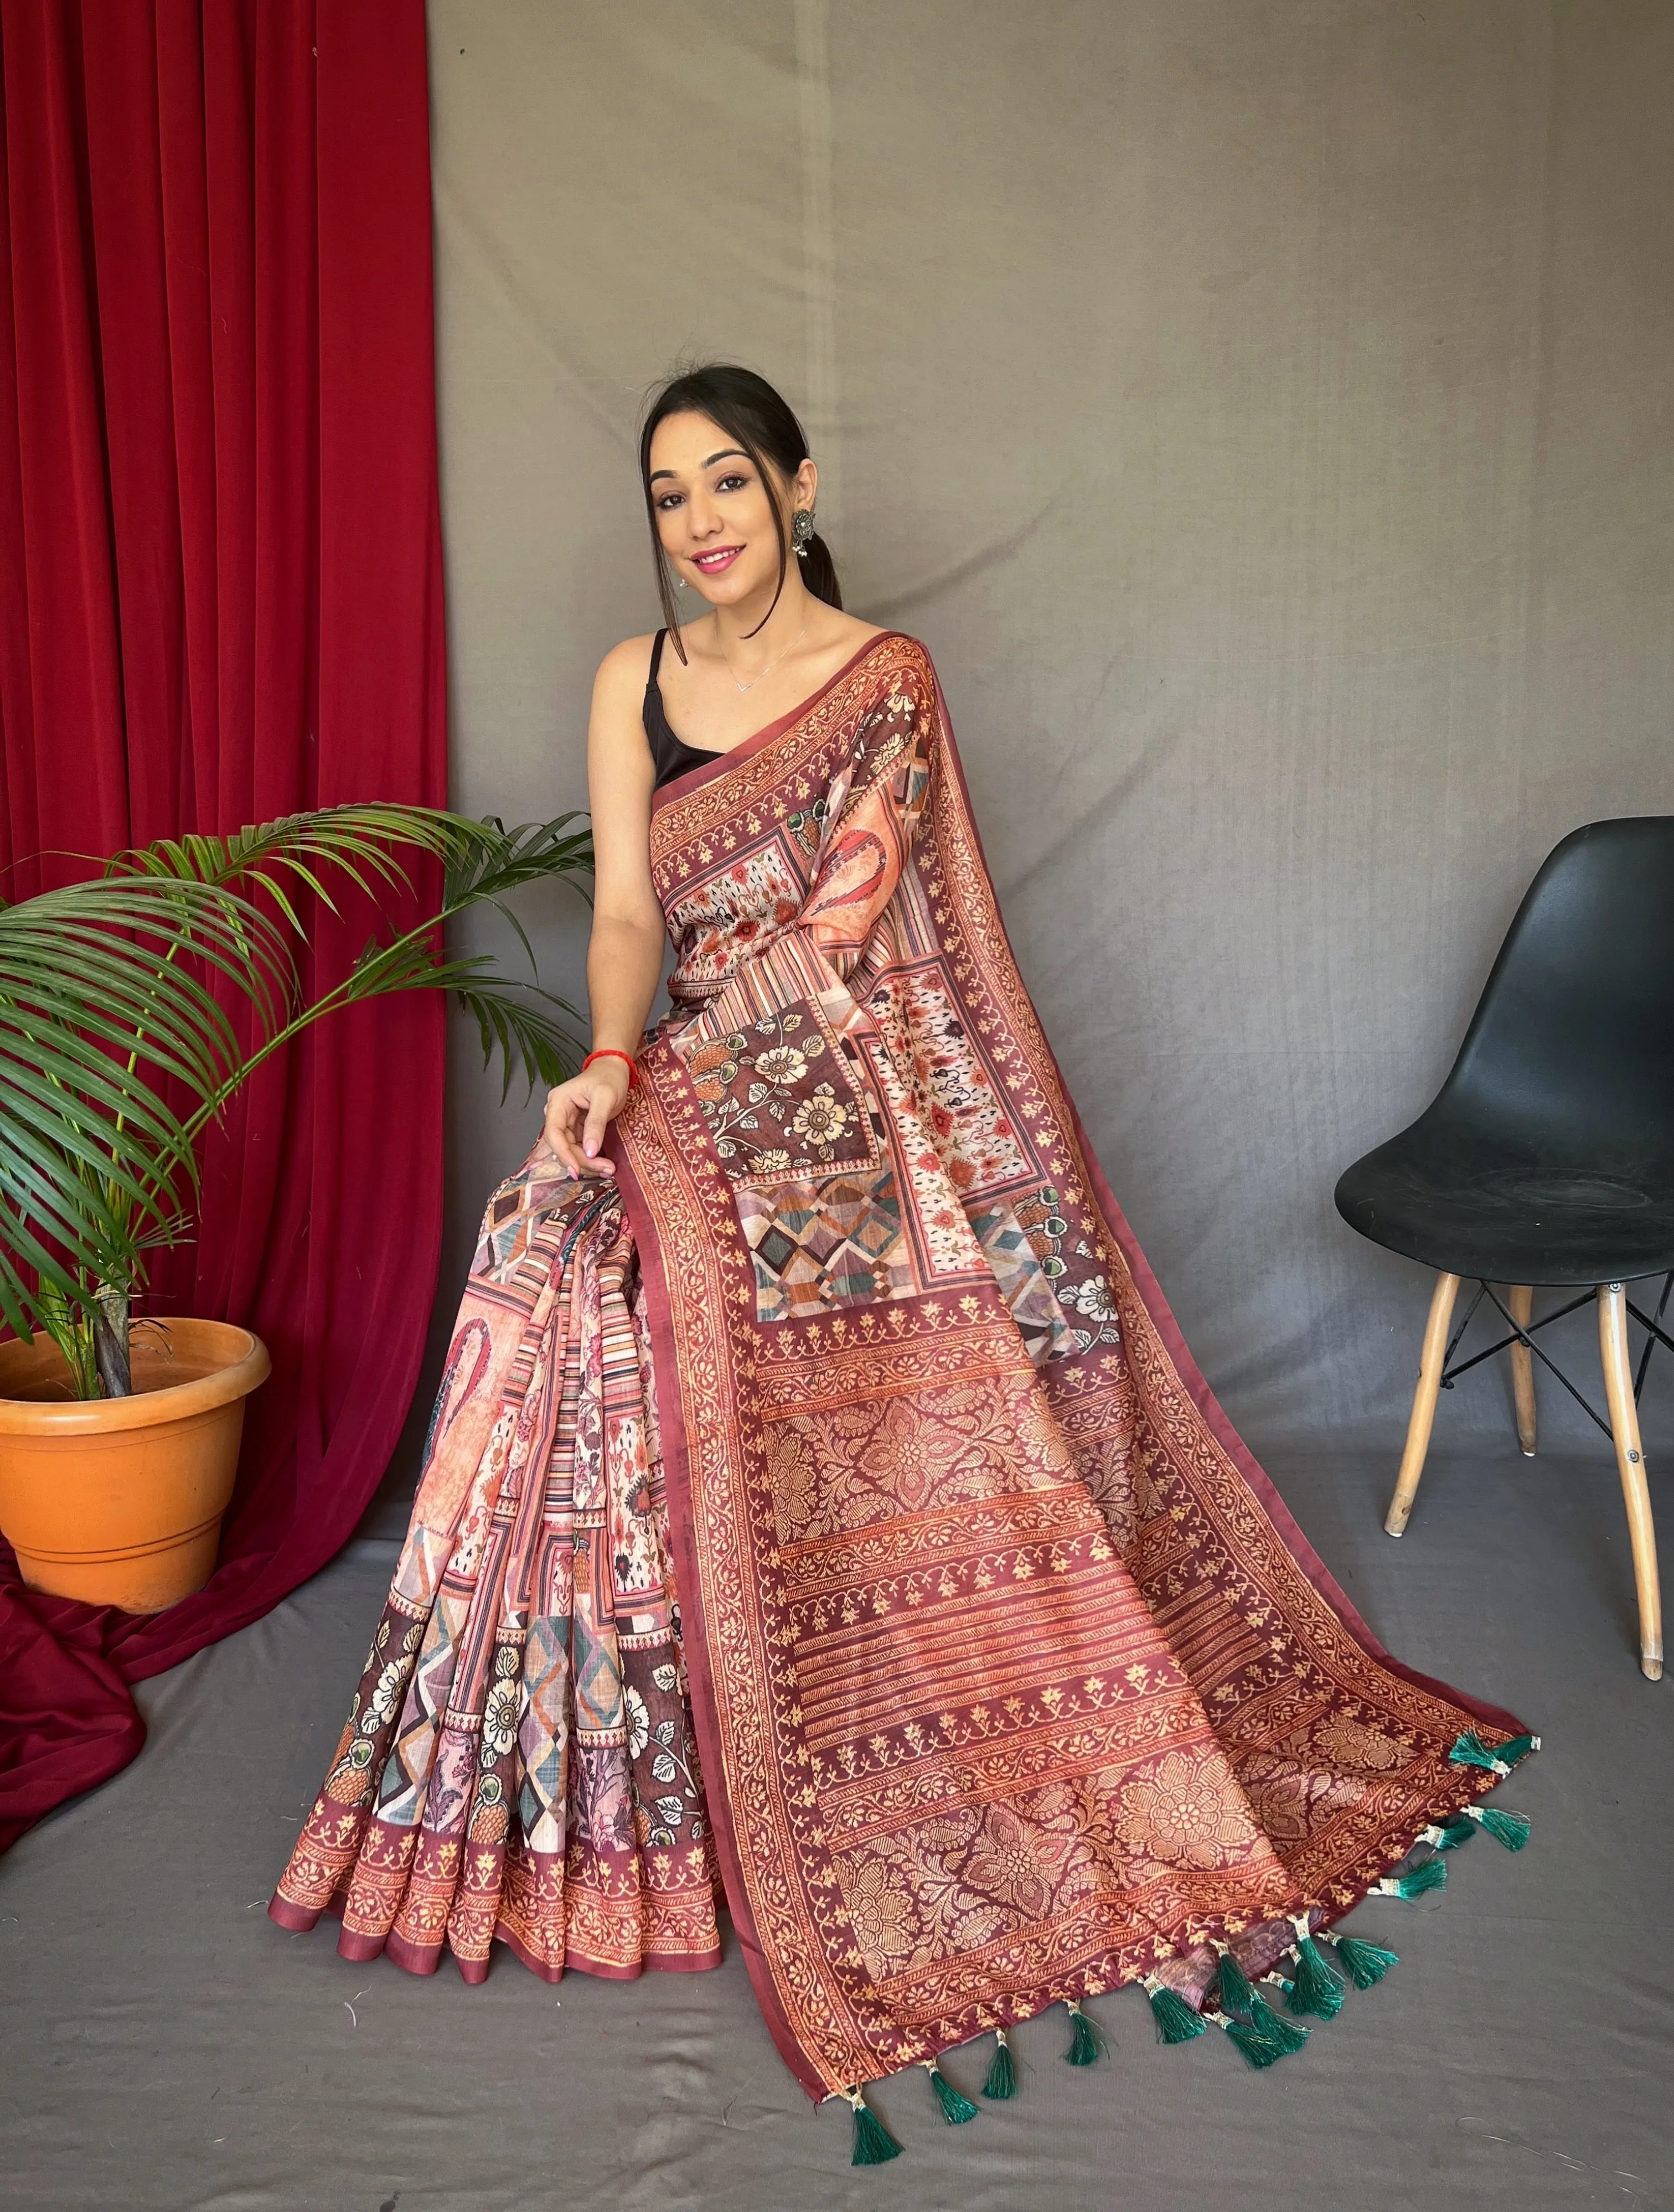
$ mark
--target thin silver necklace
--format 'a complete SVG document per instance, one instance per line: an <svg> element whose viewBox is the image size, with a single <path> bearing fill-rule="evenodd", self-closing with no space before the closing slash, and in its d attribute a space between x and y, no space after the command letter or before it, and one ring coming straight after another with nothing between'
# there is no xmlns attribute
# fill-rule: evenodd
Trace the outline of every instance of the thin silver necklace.
<svg viewBox="0 0 1674 2212"><path fill-rule="evenodd" d="M752 688L782 661L801 640L806 632L810 617L805 617L803 625L794 639L753 678L746 683L738 679L723 649L721 656L738 691L742 695Z"/></svg>

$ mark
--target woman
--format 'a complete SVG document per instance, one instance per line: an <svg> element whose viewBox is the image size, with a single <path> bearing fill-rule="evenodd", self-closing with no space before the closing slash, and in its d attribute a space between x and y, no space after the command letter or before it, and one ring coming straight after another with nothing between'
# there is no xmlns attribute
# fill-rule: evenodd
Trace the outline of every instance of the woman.
<svg viewBox="0 0 1674 2212"><path fill-rule="evenodd" d="M1098 2047L1082 2000L1137 1980L1171 2041L1218 2021L1257 2064L1298 2046L1302 2032L1251 1984L1281 1966L1287 2010L1330 2016L1343 1984L1313 1938L1372 1889L1430 1886L1442 1863L1387 1879L1414 1846L1473 1834L1462 1814L1531 1746L1517 1723L1393 1662L1347 1604L1208 1393L1099 1170L1017 973L982 858L935 676L922 645L846 615L813 516L819 476L791 410L750 372L715 366L675 379L649 410L640 451L667 628L616 647L598 672L588 741L598 891L588 967L594 1049L548 1100L542 1142L490 1201L435 1410L410 1535L338 1753L271 1910L289 1929L340 1910L343 1954L431 1972L448 1944L467 1980L482 1978L496 1936L545 1977L712 1966L722 1892L770 2030L804 2087L855 2106L858 2159L892 2155L859 2085L922 2063L951 2118L972 2112L935 2060L985 2031L1000 2039L988 2094L1010 2094L1009 2026L1065 2001L1078 2063ZM677 950L669 1013L645 1036L667 931ZM1355 1980L1375 1979L1392 1954L1334 1936ZM682 627L670 580L709 608Z"/></svg>

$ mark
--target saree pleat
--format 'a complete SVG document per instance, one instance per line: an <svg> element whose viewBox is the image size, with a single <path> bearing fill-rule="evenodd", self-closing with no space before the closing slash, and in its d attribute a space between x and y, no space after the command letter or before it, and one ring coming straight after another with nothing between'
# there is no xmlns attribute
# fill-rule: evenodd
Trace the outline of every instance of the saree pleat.
<svg viewBox="0 0 1674 2212"><path fill-rule="evenodd" d="M524 1176L491 1201L432 1425L421 1498L332 1767L271 1909L283 1926L307 1928L326 1910L342 1911L344 1955L365 1960L384 1951L410 1971L434 1972L447 1945L467 1980L482 1979L496 1936L549 1980L570 1966L614 1977L715 1964L719 1952L710 1848L684 1679L654 1424L632 1301L632 1251L617 1196ZM579 1197L568 1218L553 1199Z"/></svg>
<svg viewBox="0 0 1674 2212"><path fill-rule="evenodd" d="M911 639L880 636L801 709L658 794L652 869L679 956L663 1022L612 1135L614 1185L569 1182L540 1149L491 1199L435 1414L410 1535L337 1756L271 1909L292 1928L340 1909L345 1953L433 1969L445 1944L477 1979L497 1935L546 1975L711 1964L722 1889L770 2030L816 2097L922 2062L973 2035L1136 1980L1202 2007L1228 1949L1252 1978L1343 1911L1497 1776L1449 1756L1464 1730L1490 1747L1522 1735L1519 1723L1393 1662L1326 1573L1204 1385L1086 1140L1006 942L928 657Z"/></svg>

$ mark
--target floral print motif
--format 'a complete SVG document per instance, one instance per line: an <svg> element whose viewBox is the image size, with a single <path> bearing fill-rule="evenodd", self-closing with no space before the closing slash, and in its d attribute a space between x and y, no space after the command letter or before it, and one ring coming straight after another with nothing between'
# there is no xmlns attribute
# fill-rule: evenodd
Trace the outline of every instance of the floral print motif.
<svg viewBox="0 0 1674 2212"><path fill-rule="evenodd" d="M720 1156L731 1176L758 1188L824 1170L874 1164L879 1156L879 1133L867 1110L855 1050L823 1022L813 1000L804 1000L762 1015L747 1027L694 1042L686 1055L687 1072Z"/></svg>
<svg viewBox="0 0 1674 2212"><path fill-rule="evenodd" d="M1121 1801L1131 1823L1159 1861L1208 1869L1222 1864L1256 1839L1255 1826L1239 1810L1237 1795L1228 1785L1222 1762L1179 1750L1168 1753L1147 1772L1123 1784Z"/></svg>
<svg viewBox="0 0 1674 2212"><path fill-rule="evenodd" d="M1029 1918L1039 1918L1048 1911L1053 1899L1055 1867L1035 1847L1032 1830L1015 1812L1001 1802L986 1808L979 1833L965 1860L965 1875L971 1884L1014 1907Z"/></svg>
<svg viewBox="0 0 1674 2212"><path fill-rule="evenodd" d="M1069 1448L1028 1382L1015 1376L985 1386L964 1382L807 1415L793 1414L766 1425L765 1439L778 1540L788 1543L854 1529L936 1504L939 1508L1055 1484L1065 1479L1072 1466Z"/></svg>
<svg viewBox="0 0 1674 2212"><path fill-rule="evenodd" d="M874 988L866 1003L947 1180L961 1196L1016 1185L1031 1176L1031 1162L996 1082L947 990L934 975L910 971L893 975Z"/></svg>
<svg viewBox="0 0 1674 2212"><path fill-rule="evenodd" d="M757 1073L769 1084L794 1086L807 1073L807 1059L804 1054L793 1046L782 1045L758 1054L756 1057Z"/></svg>
<svg viewBox="0 0 1674 2212"><path fill-rule="evenodd" d="M872 1859L861 1864L846 1891L845 1900L858 1942L874 1978L881 1976L893 1962L905 1958L912 1949L917 1917L907 1890L892 1878L892 1868L882 1859Z"/></svg>
<svg viewBox="0 0 1674 2212"><path fill-rule="evenodd" d="M399 1705L408 1672L408 1665L399 1661L384 1665L373 1690L367 1711L362 1724L368 1734L374 1733L378 1725L393 1716Z"/></svg>
<svg viewBox="0 0 1674 2212"><path fill-rule="evenodd" d="M1328 1764L1383 1773L1400 1766L1410 1755L1410 1749L1399 1744L1379 1729L1345 1715L1332 1715L1313 1729L1312 1746Z"/></svg>
<svg viewBox="0 0 1674 2212"><path fill-rule="evenodd" d="M514 1681L503 1678L496 1681L488 1693L483 1717L483 1763L486 1766L509 1753L517 1740L519 1716L519 1695Z"/></svg>
<svg viewBox="0 0 1674 2212"><path fill-rule="evenodd" d="M680 953L676 975L681 996L697 996L716 988L774 938L795 923L805 896L805 884L788 853L775 843L712 873L666 906L666 920Z"/></svg>
<svg viewBox="0 0 1674 2212"><path fill-rule="evenodd" d="M798 1108L790 1123L791 1130L803 1139L805 1149L824 1162L831 1159L836 1145L848 1124L853 1109L837 1102L830 1084L822 1084Z"/></svg>
<svg viewBox="0 0 1674 2212"><path fill-rule="evenodd" d="M624 1692L627 1729L627 1749L630 1759L637 1759L644 1750L649 1739L650 1725L648 1712L644 1699L634 1687L628 1686Z"/></svg>

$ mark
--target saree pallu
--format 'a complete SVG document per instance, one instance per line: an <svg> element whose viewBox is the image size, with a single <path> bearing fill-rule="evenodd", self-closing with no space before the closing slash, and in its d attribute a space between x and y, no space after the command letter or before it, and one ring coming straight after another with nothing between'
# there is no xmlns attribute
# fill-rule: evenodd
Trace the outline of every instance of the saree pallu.
<svg viewBox="0 0 1674 2212"><path fill-rule="evenodd" d="M1463 1734L1521 1756L1521 1724L1391 1660L1326 1572L1207 1389L1099 1169L1026 992L999 916L931 664L916 641L880 635L797 712L658 793L651 827L653 874L678 953L672 1001L610 1139L614 1182L576 1183L541 1149L491 1199L435 1415L411 1531L338 1753L271 1909L288 1928L340 1911L344 1954L433 1969L446 1944L474 1980L498 1936L540 1973L696 1968L715 1962L723 1893L770 2029L796 2077L817 2097L881 2077L983 2033L1135 1980L1202 2008L1229 1952L1251 1978L1345 1911L1498 1778L1448 1755Z"/></svg>

